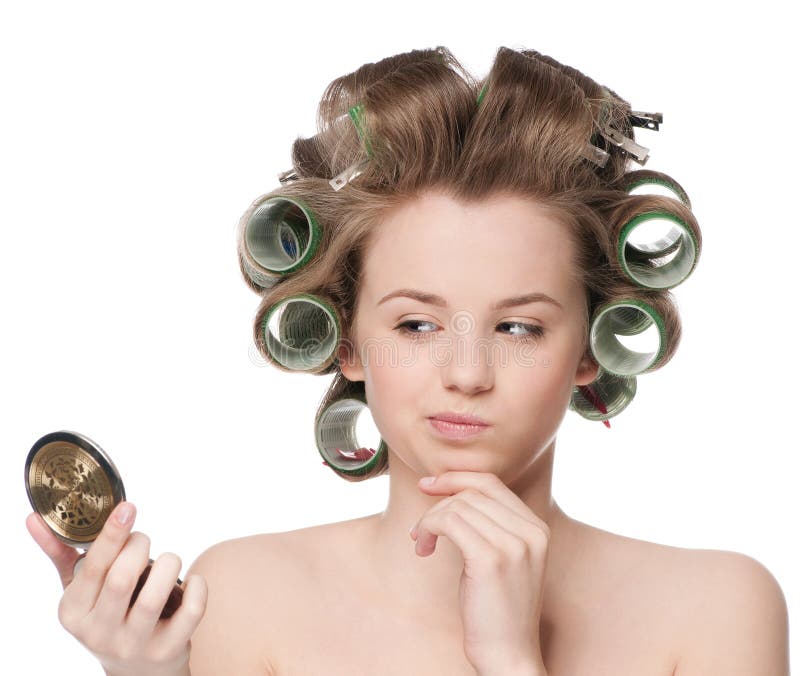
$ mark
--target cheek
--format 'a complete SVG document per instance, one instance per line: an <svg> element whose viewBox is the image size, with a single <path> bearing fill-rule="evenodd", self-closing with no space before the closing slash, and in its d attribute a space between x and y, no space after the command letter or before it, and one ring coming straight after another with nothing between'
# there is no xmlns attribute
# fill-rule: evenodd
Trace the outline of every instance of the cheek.
<svg viewBox="0 0 800 676"><path fill-rule="evenodd" d="M376 426L389 432L390 427L404 424L402 418L409 407L419 402L421 388L419 379L413 376L414 367L375 363L366 368L365 385L365 391L369 407Z"/></svg>
<svg viewBox="0 0 800 676"><path fill-rule="evenodd" d="M572 391L575 365L571 363L572 356L551 350L542 349L535 353L535 359L506 370L505 382L503 387L504 391L516 393L514 406L522 411L538 411L546 417L560 416L568 404Z"/></svg>

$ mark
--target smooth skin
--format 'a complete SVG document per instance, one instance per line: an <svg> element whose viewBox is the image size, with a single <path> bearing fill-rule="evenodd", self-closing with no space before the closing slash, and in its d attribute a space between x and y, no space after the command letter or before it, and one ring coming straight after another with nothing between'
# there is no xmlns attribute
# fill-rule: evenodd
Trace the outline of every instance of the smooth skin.
<svg viewBox="0 0 800 676"><path fill-rule="evenodd" d="M189 674L190 638L205 613L208 586L201 575L190 575L185 582L182 604L169 619L158 619L181 569L181 559L174 553L163 553L154 562L149 576L130 611L129 602L139 577L148 564L150 540L143 532L130 532L136 517L136 507L127 501L116 506L88 551L77 573L73 575L73 567L80 553L56 538L38 513L30 513L25 522L32 537L53 562L59 574L64 590L58 609L59 622L99 660L108 676L185 676Z"/></svg>

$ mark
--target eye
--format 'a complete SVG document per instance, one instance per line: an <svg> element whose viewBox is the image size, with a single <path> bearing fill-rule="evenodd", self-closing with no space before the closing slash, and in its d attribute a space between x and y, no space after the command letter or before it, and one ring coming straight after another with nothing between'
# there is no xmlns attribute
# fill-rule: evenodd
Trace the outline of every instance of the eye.
<svg viewBox="0 0 800 676"><path fill-rule="evenodd" d="M432 331L425 331L421 332L408 328L409 326L414 325L427 324L431 326L436 326L432 322L428 322L423 320L408 320L398 325L394 330L399 330L401 334L408 335L414 337L419 337L426 333L432 333Z"/></svg>
<svg viewBox="0 0 800 676"><path fill-rule="evenodd" d="M518 340L534 340L542 337L545 331L543 327L519 322L503 322L497 325L502 326L522 327L527 332L523 333L512 333L511 336ZM432 322L421 320L407 320L394 328L402 334L418 338L426 334L432 333L435 331L417 331L410 327L417 325L422 325L437 326Z"/></svg>
<svg viewBox="0 0 800 676"><path fill-rule="evenodd" d="M524 340L532 340L540 338L544 335L544 328L540 326L528 324L520 322L503 322L498 326L513 326L522 327L528 332L520 334L513 334L517 339Z"/></svg>

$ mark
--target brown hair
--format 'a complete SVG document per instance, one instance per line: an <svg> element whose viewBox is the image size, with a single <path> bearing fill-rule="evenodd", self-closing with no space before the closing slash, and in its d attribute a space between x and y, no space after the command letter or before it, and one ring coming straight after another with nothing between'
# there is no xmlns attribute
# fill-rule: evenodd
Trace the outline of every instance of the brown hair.
<svg viewBox="0 0 800 676"><path fill-rule="evenodd" d="M439 190L465 203L500 193L525 196L551 209L569 225L577 251L576 270L586 289L586 329L596 308L615 299L639 299L652 305L663 316L668 341L658 369L671 359L680 341L681 329L678 311L668 290L643 288L626 277L616 258L617 234L629 217L645 208L674 214L692 227L700 250L699 230L688 206L674 199L655 195L630 195L626 189L636 171L629 171L630 156L598 133L601 113L614 129L633 140L630 105L615 93L577 71L533 50L516 51L501 46L486 79L477 82L445 47L403 53L366 65L329 83L318 108L318 134L309 138L296 138L291 149L296 179L257 199L254 204L278 195L301 198L323 226L318 251L309 263L265 290L253 284L242 265L244 280L262 297L254 322L254 341L267 360L262 323L272 305L300 293L317 294L333 302L341 318L343 338L351 336L363 257L372 231L388 210L427 189ZM335 362L319 373L335 375L316 413L343 396L364 395L364 383L347 381ZM339 191L333 190L328 180L365 157L365 148L371 158L360 175ZM604 167L588 160L585 152L589 141L610 154ZM340 477L356 482L388 471L386 453L370 474ZM350 108L362 105L362 134L347 115ZM674 184L670 177L649 170L647 174Z"/></svg>

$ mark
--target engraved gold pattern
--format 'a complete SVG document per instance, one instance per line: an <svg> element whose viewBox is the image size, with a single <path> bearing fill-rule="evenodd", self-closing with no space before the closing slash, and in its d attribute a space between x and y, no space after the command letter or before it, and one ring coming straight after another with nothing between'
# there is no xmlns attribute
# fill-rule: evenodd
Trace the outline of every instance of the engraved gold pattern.
<svg viewBox="0 0 800 676"><path fill-rule="evenodd" d="M40 449L29 470L29 480L31 496L36 509L52 529L64 537L79 542L90 542L95 539L115 505L112 488L106 474L94 458L77 445L63 441L55 441L47 444Z"/></svg>

